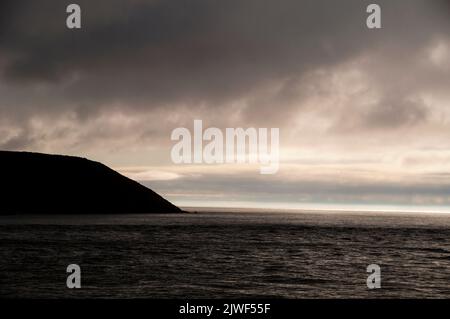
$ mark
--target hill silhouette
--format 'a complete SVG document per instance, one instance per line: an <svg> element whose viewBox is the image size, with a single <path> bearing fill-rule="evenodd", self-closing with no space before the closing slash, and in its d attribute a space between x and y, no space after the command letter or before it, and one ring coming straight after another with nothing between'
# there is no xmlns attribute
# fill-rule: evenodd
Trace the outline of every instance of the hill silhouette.
<svg viewBox="0 0 450 319"><path fill-rule="evenodd" d="M98 162L77 157L24 152L0 151L0 167L1 173L0 186L1 193L0 202L0 215L13 214L121 214L162 213L179 213L183 211L148 188L126 177Z"/></svg>

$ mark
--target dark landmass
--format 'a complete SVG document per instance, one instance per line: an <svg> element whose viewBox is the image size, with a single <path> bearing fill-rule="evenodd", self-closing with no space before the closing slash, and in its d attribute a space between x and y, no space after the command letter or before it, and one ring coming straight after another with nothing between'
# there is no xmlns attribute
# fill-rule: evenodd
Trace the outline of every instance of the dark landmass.
<svg viewBox="0 0 450 319"><path fill-rule="evenodd" d="M23 152L0 151L0 168L2 172L0 176L0 215L21 214L137 214L160 213L179 213L184 212L148 188L124 176L100 163L77 157Z"/></svg>

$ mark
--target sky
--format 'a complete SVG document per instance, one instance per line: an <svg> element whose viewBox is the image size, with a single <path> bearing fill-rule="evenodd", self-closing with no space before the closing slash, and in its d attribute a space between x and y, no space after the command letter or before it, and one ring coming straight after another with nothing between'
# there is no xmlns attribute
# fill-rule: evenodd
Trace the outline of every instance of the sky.
<svg viewBox="0 0 450 319"><path fill-rule="evenodd" d="M0 149L75 155L102 162L153 189L176 204L188 206L347 208L351 206L378 209L396 207L416 210L445 211L450 207L450 0L412 0L384 1L346 0L341 1L307 0L75 0L71 2L53 0L0 2ZM204 127L280 128L280 169L275 175L261 175L257 166L248 164L175 165L169 155L174 144L170 138L172 130L181 127L192 129L194 119L202 119ZM82 9L82 29L66 28L66 5L76 2ZM368 29L366 7L371 3L378 3L382 10L382 29Z"/></svg>

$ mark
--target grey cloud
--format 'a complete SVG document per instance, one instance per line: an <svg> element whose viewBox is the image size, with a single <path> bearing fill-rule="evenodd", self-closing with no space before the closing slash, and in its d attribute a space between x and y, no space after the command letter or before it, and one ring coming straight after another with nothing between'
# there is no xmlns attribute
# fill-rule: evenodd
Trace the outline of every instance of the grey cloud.
<svg viewBox="0 0 450 319"><path fill-rule="evenodd" d="M3 149L9 150L10 149L23 149L30 145L34 144L36 140L31 136L30 136L28 132L20 132L19 134L10 138L9 138L5 141L0 143L0 148Z"/></svg>
<svg viewBox="0 0 450 319"><path fill-rule="evenodd" d="M358 105L357 101L355 108L350 108L349 112L343 114L344 118L339 118L332 128L334 133L345 132L349 133L366 131L367 134L373 133L373 130L390 132L390 130L414 128L417 125L424 124L428 121L431 111L422 100L414 100L409 96L390 92L392 93L386 93L377 101L367 106Z"/></svg>
<svg viewBox="0 0 450 319"><path fill-rule="evenodd" d="M372 108L365 120L368 127L384 128L401 127L407 125L412 125L426 120L428 116L428 109L421 103L400 98L389 99L389 97L384 97L378 104L376 107Z"/></svg>
<svg viewBox="0 0 450 319"><path fill-rule="evenodd" d="M2 1L0 37L0 115L20 127L32 117L48 116L56 119L59 114L74 113L81 130L87 122L117 108L137 114L146 112L154 115L151 125L164 121L169 109L175 113L188 108L192 115L199 114L206 120L212 118L237 101L245 101L246 107L240 112L245 125L283 126L302 106L303 99L310 94L323 94L307 90L309 72L342 64L364 55L374 59L382 58L384 67L374 74L374 83L385 95L392 89L385 88L382 80L396 63L399 69L415 68L411 53L426 46L434 37L448 39L449 15L444 9L449 1L379 1L383 9L383 30L370 32L365 26L365 7L371 1L286 0L274 1L248 0L130 1L120 0L78 1L83 11L83 30L71 31L65 28L65 2L53 0ZM404 94L395 100L388 96L368 112L368 125L380 125L385 128L408 123L417 123L427 118L426 110L415 102L409 102L410 91L427 81L445 86L449 75L445 73L434 78L430 75L411 88L403 88ZM226 125L227 116L222 116L222 123L210 123L215 126ZM191 122L192 118L187 115L177 125Z"/></svg>
<svg viewBox="0 0 450 319"><path fill-rule="evenodd" d="M378 45L390 35L369 33L364 26L366 2L352 0L343 2L317 1L257 1L253 0L227 1L196 0L186 1L96 1L78 1L84 11L82 32L65 30L65 3L47 0L38 2L20 1L3 30L5 34L1 47L10 57L4 72L5 79L16 83L63 82L75 74L80 77L61 90L56 83L56 93L75 103L87 103L90 108L103 101L120 100L127 101L136 106L136 100L145 99L150 105L175 103L182 99L198 102L207 101L212 105L221 105L223 101L245 95L270 80L295 77L312 68L340 62ZM403 41L413 47L422 40L429 28L420 32L425 25L414 26L418 12L414 12L409 21L402 21L410 28L407 33L400 29L401 37L414 33L414 39ZM386 27L398 28L403 9L411 11L406 4L402 4L384 4L385 12L394 11L397 17L386 16ZM415 1L412 7L425 13L423 1ZM102 20L103 7L110 21ZM441 23L433 22L432 28L438 27ZM439 17L438 11L431 18Z"/></svg>

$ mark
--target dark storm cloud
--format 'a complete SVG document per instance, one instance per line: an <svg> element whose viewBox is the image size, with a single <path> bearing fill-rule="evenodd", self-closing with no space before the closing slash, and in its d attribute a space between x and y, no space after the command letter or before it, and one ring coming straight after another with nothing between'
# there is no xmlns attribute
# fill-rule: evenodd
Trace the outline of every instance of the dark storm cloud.
<svg viewBox="0 0 450 319"><path fill-rule="evenodd" d="M429 111L422 101L412 96L420 88L446 89L450 84L449 72L440 67L434 70L418 68L418 52L438 40L449 40L450 14L447 9L448 1L378 1L382 6L383 30L367 30L365 25L367 1L291 0L270 1L256 0L152 0L120 0L76 1L82 7L82 30L68 30L65 25L67 2L52 0L2 1L0 15L0 116L11 125L21 128L21 133L0 142L0 147L25 146L28 140L30 148L43 135L50 141L52 134L37 133L31 122L36 116L51 123L68 113L73 114L72 121L79 122L80 130L106 113L123 112L130 115L153 114L152 122L144 123L147 127L136 127L136 135L145 136L149 126L155 126L163 137L171 127L159 131L158 127L170 112L173 126L189 125L194 117L201 118L216 126L226 126L235 117L227 116L226 111L235 112L241 117L232 125L284 127L305 105L304 101L312 96L326 96L328 88L324 85L327 79L316 79L309 74L318 70L329 70L362 57L374 63L364 71L372 77L368 85L379 92L378 102L372 104L371 109L349 116L352 104L344 111L325 111L325 115L333 115L338 126L346 126L341 119L354 117L351 124L359 130L375 128L386 129L404 125L412 125L428 120ZM243 105L236 109L229 106L243 101ZM18 140L24 143L11 143Z"/></svg>
<svg viewBox="0 0 450 319"><path fill-rule="evenodd" d="M79 1L83 14L83 29L72 31L65 28L65 1L5 1L3 5L0 51L3 57L3 79L9 86L21 88L16 92L11 88L10 98L14 103L17 111L22 108L32 113L33 107L21 102L31 95L35 105L48 105L39 111L59 112L68 108L80 113L90 113L113 102L122 102L126 107L145 109L178 104L205 104L209 107L220 107L225 103L243 97L274 81L300 78L306 71L339 63L384 44L395 47L402 47L402 51L413 50L435 34L442 33L448 23L438 0L434 6L427 1L382 1L386 32L369 32L365 26L367 1L356 0L340 1L301 1L293 0L271 1L250 0L130 1ZM256 105L247 110L250 114L260 108L265 115L276 102L281 104L290 97L280 93L269 107ZM37 85L43 85L52 93L41 96L32 89ZM286 105L286 113L291 108Z"/></svg>
<svg viewBox="0 0 450 319"><path fill-rule="evenodd" d="M127 101L134 105L141 99L152 103L173 103L182 100L201 102L205 100L214 104L245 94L268 79L299 71L315 62L320 52L326 53L320 60L336 59L351 52L353 46L351 40L340 43L346 30L338 31L342 34L331 43L321 43L324 39L316 36L324 31L322 23L326 23L324 30L342 22L348 13L341 9L341 17L328 9L324 3L312 6L306 3L314 11L305 16L303 7L298 1L287 1L281 5L273 2L239 1L177 1L135 2L129 6L120 1L80 2L84 13L84 29L80 32L66 31L60 13L64 8L60 3L52 7L48 4L40 11L35 3L20 12L17 18L29 23L31 30L21 24L15 29L15 20L11 20L11 33L3 47L12 54L5 69L5 75L8 80L24 83L31 81L60 83L75 73L81 77L58 94L67 95L68 100L85 101L91 109L96 102L117 99ZM101 7L108 8L117 5L124 9L112 11L110 21L98 23L92 12L102 14ZM334 16L340 17L335 21L323 21Z"/></svg>

